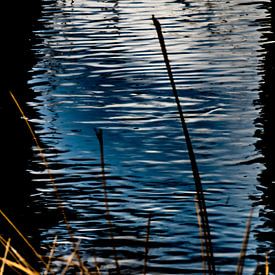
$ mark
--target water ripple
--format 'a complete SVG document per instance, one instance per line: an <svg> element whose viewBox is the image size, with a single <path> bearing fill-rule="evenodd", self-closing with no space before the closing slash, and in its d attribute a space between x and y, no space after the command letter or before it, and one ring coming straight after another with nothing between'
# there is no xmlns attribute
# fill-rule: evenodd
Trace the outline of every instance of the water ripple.
<svg viewBox="0 0 275 275"><path fill-rule="evenodd" d="M151 19L153 13L160 19L181 100L194 145L204 185L213 236L214 249L221 274L231 274L235 268L244 232L245 222L250 206L248 196L255 192L258 172L264 167L257 161L261 156L255 151L254 120L259 115L252 102L257 99L261 75L258 64L261 60L263 27L260 21L268 16L262 1L178 1L171 0L151 1L75 1L72 5L68 2L43 0L43 10L40 21L41 29L36 31L37 43L34 47L38 62L32 70L32 76L29 83L36 94L36 100L29 104L39 113L40 118L33 121L37 132L46 148L49 165L66 208L75 213L70 220L87 258L97 254L97 261L103 263L102 272L112 268L112 254L106 225L99 148L93 128L104 128L104 133L107 187L117 246L125 274L141 272L148 212L153 214L151 234L149 269L151 274L201 274L200 243L194 203L194 187L187 152L156 35ZM36 201L49 209L56 207L56 201L46 172L37 158L31 170L39 197ZM50 244L56 234L60 238L57 253L63 254L69 247L65 226L59 223L41 228L43 244ZM257 263L252 261L247 267L247 273L253 270Z"/></svg>

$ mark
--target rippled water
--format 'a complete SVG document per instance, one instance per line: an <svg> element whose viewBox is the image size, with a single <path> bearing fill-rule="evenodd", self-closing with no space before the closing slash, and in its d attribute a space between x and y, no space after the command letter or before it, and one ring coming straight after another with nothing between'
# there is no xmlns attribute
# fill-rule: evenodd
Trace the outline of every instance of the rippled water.
<svg viewBox="0 0 275 275"><path fill-rule="evenodd" d="M268 1L244 1L240 0L222 1L171 1L167 0L115 1L54 1L42 0L43 10L36 33L37 43L32 47L38 61L31 71L30 85L35 93L35 100L29 103L39 116L31 120L45 150L45 154L77 239L81 240L80 247L85 259L102 263L102 272L114 267L113 255L105 216L104 195L102 187L99 144L93 129L103 128L108 197L117 249L124 274L137 274L142 272L148 213L152 214L148 268L150 274L201 274L202 270L200 242L194 200L195 190L186 147L156 34L151 18L153 13L161 22L176 82L193 143L204 187L213 239L218 274L233 274L236 268L247 219L252 203L249 197L257 195L257 177L264 168L260 161L262 155L254 148L257 139L254 135L256 128L254 122L260 112L252 103L257 99L262 78L261 64L263 53L265 22L269 15L265 5ZM49 247L57 234L58 240L57 255L69 255L71 247L66 228L61 219L55 218L57 206L52 184L38 155L29 165L36 191L33 195L34 203L38 205L38 215L51 215L51 222L45 221L40 229L42 246ZM252 274L258 264L255 259L257 244L252 231L249 242L245 273ZM252 221L253 229L259 222L257 208Z"/></svg>

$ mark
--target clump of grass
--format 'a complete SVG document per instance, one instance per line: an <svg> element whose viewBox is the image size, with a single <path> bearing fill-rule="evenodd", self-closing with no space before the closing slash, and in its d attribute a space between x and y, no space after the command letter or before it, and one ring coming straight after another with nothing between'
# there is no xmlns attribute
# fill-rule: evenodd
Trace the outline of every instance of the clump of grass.
<svg viewBox="0 0 275 275"><path fill-rule="evenodd" d="M39 155L47 171L50 181L52 184L57 201L58 208L61 214L62 214L63 220L65 224L73 247L73 251L72 253L78 261L78 266L82 274L89 274L88 268L84 265L82 260L80 256L78 246L75 240L72 228L68 221L66 213L57 187L55 183L54 177L53 177L46 158L42 148L37 137L28 120L28 119L15 96L10 91L10 95L17 108L25 122L34 141L35 145L39 152ZM45 267L47 272L49 269L50 263L54 250L50 254L49 261L47 264L43 258L30 243L24 235L20 231L15 225L5 214L1 209L0 213L2 216L15 231L27 245L38 259ZM2 262L8 265L13 265L10 261L4 258L1 258ZM15 263L14 266L19 267L17 263ZM6 245L6 251L7 249L7 243Z"/></svg>
<svg viewBox="0 0 275 275"><path fill-rule="evenodd" d="M2 245L5 249L4 256L0 257L0 261L2 262L0 273L0 275L3 275L8 266L14 273L18 273L18 271L24 272L24 274L34 275L38 275L40 273L34 269L17 251L11 244L11 239L9 238L7 242L1 235L0 237L0 241ZM12 259L8 259L8 256L12 257L10 258Z"/></svg>

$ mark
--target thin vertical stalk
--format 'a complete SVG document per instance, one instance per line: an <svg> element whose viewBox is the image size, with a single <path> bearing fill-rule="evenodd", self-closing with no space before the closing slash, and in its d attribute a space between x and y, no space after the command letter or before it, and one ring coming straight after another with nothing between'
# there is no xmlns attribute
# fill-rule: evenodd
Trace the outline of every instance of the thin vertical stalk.
<svg viewBox="0 0 275 275"><path fill-rule="evenodd" d="M51 269L50 268L52 261L55 251L57 243L57 236L55 236L52 247L50 251L50 252L47 264L46 269L44 273L44 275L48 275L48 273Z"/></svg>
<svg viewBox="0 0 275 275"><path fill-rule="evenodd" d="M186 143L193 174L196 190L198 200L199 208L204 236L204 243L206 252L208 267L209 274L216 275L212 243L210 229L204 195L200 176L192 144L188 129L185 120L179 98L174 79L167 52L164 38L162 33L161 26L158 20L153 15L152 19L156 29L164 60L169 78L176 104L181 123L182 128Z"/></svg>
<svg viewBox="0 0 275 275"><path fill-rule="evenodd" d="M266 253L265 258L265 275L269 275L269 266L268 257L268 253Z"/></svg>
<svg viewBox="0 0 275 275"><path fill-rule="evenodd" d="M245 259L246 255L247 247L248 244L251 227L251 223L254 209L252 208L250 211L250 213L246 224L246 228L242 244L242 246L241 250L237 267L236 275L242 275L243 273Z"/></svg>
<svg viewBox="0 0 275 275"><path fill-rule="evenodd" d="M95 129L95 131L100 147L100 158L101 168L102 180L102 184L104 195L104 200L105 210L106 212L105 217L109 227L109 233L112 244L112 247L114 255L116 267L116 270L117 274L120 274L120 268L116 249L113 232L113 225L111 219L110 212L108 195L107 188L105 170L104 150L103 132L102 129Z"/></svg>
<svg viewBox="0 0 275 275"><path fill-rule="evenodd" d="M151 214L149 214L148 219L146 233L146 237L144 251L145 256L144 257L144 264L143 275L146 275L147 273L147 265L148 261L149 247L150 234L151 224L151 218L152 218Z"/></svg>

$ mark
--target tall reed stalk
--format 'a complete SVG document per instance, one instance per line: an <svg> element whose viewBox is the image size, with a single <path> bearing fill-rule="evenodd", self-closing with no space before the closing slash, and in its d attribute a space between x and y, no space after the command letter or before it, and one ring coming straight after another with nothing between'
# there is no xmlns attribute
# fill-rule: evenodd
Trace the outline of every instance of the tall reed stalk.
<svg viewBox="0 0 275 275"><path fill-rule="evenodd" d="M172 71L170 64L164 38L162 32L161 26L158 20L153 14L152 19L155 26L163 56L169 78L176 104L181 123L182 128L186 143L190 160L195 184L200 216L203 232L204 239L204 243L206 254L208 269L209 274L214 275L216 274L212 243L208 218L203 189L199 171L198 168L191 140L181 105L175 83Z"/></svg>
<svg viewBox="0 0 275 275"><path fill-rule="evenodd" d="M104 195L105 215L105 217L109 227L109 233L112 245L112 247L114 255L116 268L116 271L118 275L120 274L120 267L118 259L113 232L113 225L110 214L109 201L108 196L106 179L105 170L104 148L103 132L102 129L95 129L95 132L99 143L100 149L100 162L101 166L102 184Z"/></svg>

